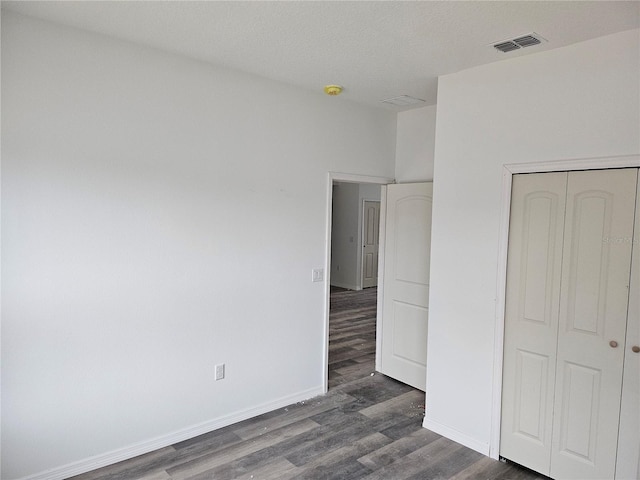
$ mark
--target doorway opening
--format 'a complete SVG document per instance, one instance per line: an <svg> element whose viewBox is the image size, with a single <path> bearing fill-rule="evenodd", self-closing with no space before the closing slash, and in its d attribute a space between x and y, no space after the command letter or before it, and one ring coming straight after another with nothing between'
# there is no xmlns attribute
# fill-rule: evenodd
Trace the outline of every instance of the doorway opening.
<svg viewBox="0 0 640 480"><path fill-rule="evenodd" d="M332 187L330 273L328 372L328 389L371 375L375 370L378 261L381 186L376 184L333 181Z"/></svg>
<svg viewBox="0 0 640 480"><path fill-rule="evenodd" d="M381 185L357 183L334 182L332 186L332 207L330 267L331 286L344 288L350 290L357 290L377 286L378 274L378 261Z"/></svg>
<svg viewBox="0 0 640 480"><path fill-rule="evenodd" d="M336 174L330 174L328 197L326 284L326 305L325 326L326 330L325 371L325 391L337 386L375 373L378 268L377 263L380 215L381 186L392 182L392 179Z"/></svg>
<svg viewBox="0 0 640 480"><path fill-rule="evenodd" d="M380 264L375 308L375 318L371 317L371 328L375 327L374 347L361 344L361 349L370 349L373 365L369 364L369 369L375 376L376 371L423 391L426 383L427 333L428 315L430 234L431 226L432 184L428 182L386 185L380 192L380 214L372 213L372 218L378 216ZM341 191L342 183L331 178L328 200L327 254L326 319L325 392L329 385L329 364L343 361L349 355L338 349L343 357L335 357L336 349L332 343L340 333L330 327L330 318L337 318L331 308L331 288L339 287L360 292L366 275L358 277L361 265L352 271L351 282L340 283L346 276L337 276L344 269L339 261L341 245L337 243L342 233L342 242L352 246L352 264L361 259L360 248L367 249L367 245L357 235L362 229L362 220L367 202L362 194L356 195L362 189L358 185L350 186L356 207L351 215L360 220L351 230L359 242L352 241L339 222L344 215L338 208L339 201L333 201L344 195ZM354 372L362 370L353 365L339 364L338 368L353 367ZM342 373L336 370L332 371L331 378L336 378ZM347 183L355 184L372 182L362 182L351 179ZM358 337L347 339L357 344ZM341 343L339 349L349 346ZM381 189L379 181L375 189ZM369 308L373 313L373 301ZM385 250L392 253L385 256ZM330 350L333 357L329 358Z"/></svg>

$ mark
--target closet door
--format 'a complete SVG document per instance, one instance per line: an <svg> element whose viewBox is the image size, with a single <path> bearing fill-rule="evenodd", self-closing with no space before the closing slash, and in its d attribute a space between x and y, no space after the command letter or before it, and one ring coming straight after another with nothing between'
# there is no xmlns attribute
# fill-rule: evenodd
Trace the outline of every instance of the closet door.
<svg viewBox="0 0 640 480"><path fill-rule="evenodd" d="M624 238L610 240L617 242L627 242L632 243L632 268L627 326L627 336L624 355L625 355L620 422L616 470L616 480L640 480L640 170L639 173L634 235L634 239Z"/></svg>
<svg viewBox="0 0 640 480"><path fill-rule="evenodd" d="M570 172L568 177L565 227L561 283L553 432L550 476L554 478L587 480L614 478L618 433L631 258L631 242L618 242L614 239L633 238L637 169Z"/></svg>
<svg viewBox="0 0 640 480"><path fill-rule="evenodd" d="M534 470L548 475L550 470L558 317L567 172L518 175L513 177L507 275L501 440L501 455Z"/></svg>
<svg viewBox="0 0 640 480"><path fill-rule="evenodd" d="M553 478L564 479L640 479L640 416L638 386L640 382L640 354L632 348L640 346L640 272L640 204L634 220L637 198L638 168L513 176L513 185L507 275L501 440L501 455ZM632 245L634 249L633 275L630 283Z"/></svg>

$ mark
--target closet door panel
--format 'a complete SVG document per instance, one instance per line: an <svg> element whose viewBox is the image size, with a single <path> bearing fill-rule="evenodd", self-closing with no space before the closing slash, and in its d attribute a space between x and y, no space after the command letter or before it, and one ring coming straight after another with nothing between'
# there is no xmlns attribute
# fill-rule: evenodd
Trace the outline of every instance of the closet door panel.
<svg viewBox="0 0 640 480"><path fill-rule="evenodd" d="M627 326L627 336L625 348L625 362L624 366L620 424L616 470L616 480L640 480L640 179L639 177L636 209L634 235L633 239L625 238L611 240L618 242L632 242L632 268Z"/></svg>
<svg viewBox="0 0 640 480"><path fill-rule="evenodd" d="M591 479L614 478L620 406L631 257L631 243L611 241L618 238L632 238L636 195L636 169L570 172L568 177L559 321L551 469L551 477L584 480Z"/></svg>
<svg viewBox="0 0 640 480"><path fill-rule="evenodd" d="M537 471L548 474L550 468L556 352L564 217L567 173L559 173L518 175L513 177L511 216L508 258L506 307L501 438L501 455Z"/></svg>

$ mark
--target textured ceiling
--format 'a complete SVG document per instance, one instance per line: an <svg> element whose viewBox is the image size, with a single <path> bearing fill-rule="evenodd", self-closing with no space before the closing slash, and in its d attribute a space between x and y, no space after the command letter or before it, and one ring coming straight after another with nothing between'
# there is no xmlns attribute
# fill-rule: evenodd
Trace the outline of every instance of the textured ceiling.
<svg viewBox="0 0 640 480"><path fill-rule="evenodd" d="M640 2L584 1L410 1L255 1L123 1L3 2L3 8L132 41L320 92L325 84L336 83L346 87L341 98L389 109L399 109L379 103L382 99L402 95L410 95L424 99L430 104L436 104L437 76L479 65L543 51L640 26ZM535 31L549 41L541 45L505 54L490 48L492 43Z"/></svg>

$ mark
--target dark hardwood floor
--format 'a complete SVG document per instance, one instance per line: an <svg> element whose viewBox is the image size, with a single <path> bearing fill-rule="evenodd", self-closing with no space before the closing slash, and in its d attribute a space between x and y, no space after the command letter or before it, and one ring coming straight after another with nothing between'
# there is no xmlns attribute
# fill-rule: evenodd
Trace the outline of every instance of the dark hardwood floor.
<svg viewBox="0 0 640 480"><path fill-rule="evenodd" d="M421 427L424 414L424 393L374 371L376 299L376 288L356 292L334 288L331 293L331 307L329 361L329 394L292 405L108 467L75 477L76 480L118 479L122 480L325 479L363 479L533 480L546 478L516 466L492 460Z"/></svg>

